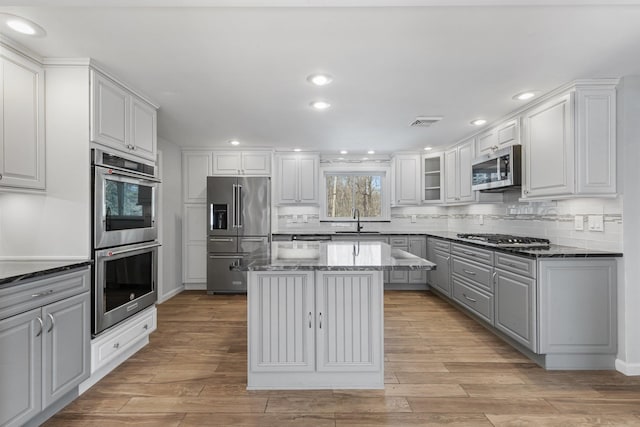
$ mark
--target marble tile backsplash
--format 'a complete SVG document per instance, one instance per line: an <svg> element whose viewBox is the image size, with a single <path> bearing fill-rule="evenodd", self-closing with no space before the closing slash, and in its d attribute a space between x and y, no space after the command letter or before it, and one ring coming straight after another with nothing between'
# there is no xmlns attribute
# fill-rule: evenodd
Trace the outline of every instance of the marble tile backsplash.
<svg viewBox="0 0 640 427"><path fill-rule="evenodd" d="M621 251L623 247L622 208L622 197L607 199L578 199L547 202L509 202L448 207L423 206L415 207L392 208L390 222L364 223L364 230L420 232L448 230L463 232L513 234L547 238L556 244L604 250ZM276 231L285 232L324 232L355 229L354 222L336 223L320 222L318 207L281 207L275 209L277 222ZM590 215L603 215L604 228L602 232L588 230L588 219ZM575 216L582 216L584 231L575 230Z"/></svg>

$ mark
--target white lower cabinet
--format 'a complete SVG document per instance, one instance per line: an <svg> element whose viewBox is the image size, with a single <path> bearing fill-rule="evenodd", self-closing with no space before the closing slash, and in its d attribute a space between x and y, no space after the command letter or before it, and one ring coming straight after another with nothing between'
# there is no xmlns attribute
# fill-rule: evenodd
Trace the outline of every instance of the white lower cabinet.
<svg viewBox="0 0 640 427"><path fill-rule="evenodd" d="M2 305L0 315L22 307L30 310L0 320L0 423L3 427L22 426L59 399L75 389L90 373L90 293L85 286L78 287L83 292L66 298L61 296L73 291L66 286L81 280L85 285L90 281L89 269L58 276L55 280L47 279L36 281L34 285L26 284L15 287L30 288L17 292L7 288L0 298L16 305ZM37 307L37 299L53 302Z"/></svg>
<svg viewBox="0 0 640 427"><path fill-rule="evenodd" d="M494 286L495 308L495 327L530 350L536 351L537 347L536 296L536 279L519 275L496 269L495 274Z"/></svg>
<svg viewBox="0 0 640 427"><path fill-rule="evenodd" d="M381 271L335 272L328 271L308 272L267 271L261 272L249 272L248 289L248 354L249 360L248 389L379 388L384 388L383 361L383 287Z"/></svg>

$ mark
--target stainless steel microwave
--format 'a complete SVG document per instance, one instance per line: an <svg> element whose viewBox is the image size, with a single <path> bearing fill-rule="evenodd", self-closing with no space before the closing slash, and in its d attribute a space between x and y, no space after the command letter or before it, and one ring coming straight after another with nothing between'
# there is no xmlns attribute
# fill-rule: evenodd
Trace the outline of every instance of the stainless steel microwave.
<svg viewBox="0 0 640 427"><path fill-rule="evenodd" d="M505 191L512 187L519 187L521 184L521 145L513 145L482 156L477 158L472 161L472 190L491 191Z"/></svg>

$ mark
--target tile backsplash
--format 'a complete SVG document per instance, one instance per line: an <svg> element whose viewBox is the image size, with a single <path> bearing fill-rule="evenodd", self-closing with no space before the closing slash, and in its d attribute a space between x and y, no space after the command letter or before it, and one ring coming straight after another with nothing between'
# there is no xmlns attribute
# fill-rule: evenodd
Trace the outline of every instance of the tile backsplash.
<svg viewBox="0 0 640 427"><path fill-rule="evenodd" d="M501 203L479 204L445 207L427 206L391 208L391 222L382 222L364 223L365 230L388 231L441 231L446 230L464 232L513 234L547 238L556 244L622 252L623 245L622 222L622 196L615 198L587 198L542 202L522 202L505 200ZM277 207L274 211L274 232L323 232L355 229L354 222L332 223L319 221L319 209L315 207ZM589 216L602 216L604 223L603 231L589 231L588 222ZM576 216L582 217L583 231L575 230Z"/></svg>

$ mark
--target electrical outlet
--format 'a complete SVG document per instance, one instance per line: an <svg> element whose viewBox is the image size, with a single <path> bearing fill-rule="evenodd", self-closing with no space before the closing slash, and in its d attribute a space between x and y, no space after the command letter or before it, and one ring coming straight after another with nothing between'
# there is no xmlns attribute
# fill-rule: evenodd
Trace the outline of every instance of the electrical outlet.
<svg viewBox="0 0 640 427"><path fill-rule="evenodd" d="M302 216L302 220L304 223L308 223L308 216L307 214L303 214Z"/></svg>
<svg viewBox="0 0 640 427"><path fill-rule="evenodd" d="M577 230L581 231L584 230L584 216L580 215L576 215L574 218L574 229Z"/></svg>
<svg viewBox="0 0 640 427"><path fill-rule="evenodd" d="M478 215L478 223L479 225L483 225L484 223L484 219L483 215Z"/></svg>
<svg viewBox="0 0 640 427"><path fill-rule="evenodd" d="M589 231L594 231L603 232L604 225L603 222L603 215L589 215L588 218L588 227Z"/></svg>
<svg viewBox="0 0 640 427"><path fill-rule="evenodd" d="M292 215L292 223L297 223L298 221L297 215Z"/></svg>
<svg viewBox="0 0 640 427"><path fill-rule="evenodd" d="M416 215L411 215L411 223L416 223L416 219L417 221Z"/></svg>

